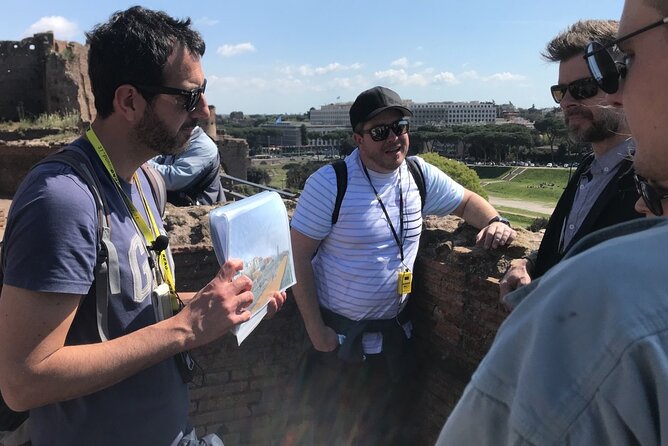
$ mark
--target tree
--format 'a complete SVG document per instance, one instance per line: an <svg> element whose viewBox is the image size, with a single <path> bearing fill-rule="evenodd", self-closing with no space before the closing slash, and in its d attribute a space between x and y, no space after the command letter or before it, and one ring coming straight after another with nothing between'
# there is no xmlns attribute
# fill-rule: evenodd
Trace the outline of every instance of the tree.
<svg viewBox="0 0 668 446"><path fill-rule="evenodd" d="M458 161L446 158L435 153L428 153L419 156L445 173L454 180L469 190L478 194L487 200L488 196L487 193L482 187L480 183L480 179L475 171L469 168L464 164Z"/></svg>
<svg viewBox="0 0 668 446"><path fill-rule="evenodd" d="M545 136L550 146L551 158L552 162L554 162L554 146L557 140L566 136L567 134L566 126L562 117L558 116L553 111L546 114L544 118L534 122L534 128Z"/></svg>
<svg viewBox="0 0 668 446"><path fill-rule="evenodd" d="M252 166L247 169L247 180L254 183L259 184L268 185L271 181L271 177L266 169L261 168Z"/></svg>
<svg viewBox="0 0 668 446"><path fill-rule="evenodd" d="M308 145L308 142L307 129L305 124L300 125L301 143L303 145Z"/></svg>
<svg viewBox="0 0 668 446"><path fill-rule="evenodd" d="M325 164L324 162L311 161L303 164L293 164L286 172L286 187L293 189L302 190L308 177L319 168Z"/></svg>

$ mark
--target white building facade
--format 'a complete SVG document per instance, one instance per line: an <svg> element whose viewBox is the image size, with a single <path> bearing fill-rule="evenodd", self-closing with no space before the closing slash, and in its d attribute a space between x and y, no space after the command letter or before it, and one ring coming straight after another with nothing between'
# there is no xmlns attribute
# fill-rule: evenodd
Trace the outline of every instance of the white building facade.
<svg viewBox="0 0 668 446"><path fill-rule="evenodd" d="M477 101L467 102L438 102L418 103L408 100L403 104L414 113L411 122L412 128L428 125L440 127L459 125L476 125L495 124L497 116L497 107L494 102L481 102ZM310 110L310 122L314 125L345 127L350 127L349 112L352 103L326 104L318 110Z"/></svg>

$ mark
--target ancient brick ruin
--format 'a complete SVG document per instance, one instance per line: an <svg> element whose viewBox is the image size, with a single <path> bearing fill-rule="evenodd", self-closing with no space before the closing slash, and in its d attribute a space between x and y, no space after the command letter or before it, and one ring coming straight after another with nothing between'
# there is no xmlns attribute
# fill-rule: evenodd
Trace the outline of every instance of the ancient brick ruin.
<svg viewBox="0 0 668 446"><path fill-rule="evenodd" d="M52 32L46 32L18 41L0 41L0 120L10 120L15 121L25 117L29 118L44 114L77 112L84 121L91 121L95 114L93 96L87 74L88 67L87 50L85 46L78 43L55 40Z"/></svg>
<svg viewBox="0 0 668 446"><path fill-rule="evenodd" d="M529 250L537 247L541 235L519 229L519 239L509 248L492 252L474 246L476 230L466 225L457 217L433 218L428 217L415 270L415 306L413 312L414 331L418 356L418 375L414 378L421 384L414 401L413 418L405 421L418 427L418 436L412 445L432 445L478 363L490 346L498 327L507 314L498 299L498 281L511 259L523 256ZM310 344L294 301L290 298L285 306L273 319L263 321L239 348L231 335L193 352L204 373L204 383L191 386L192 403L191 410L192 421L200 433L219 433L227 445L270 445L282 435L285 419L285 407L296 379L296 372L300 359ZM178 287L182 290L198 289L207 283L219 268L210 244L206 218L210 207L188 208L175 208L168 206L166 222L175 258Z"/></svg>

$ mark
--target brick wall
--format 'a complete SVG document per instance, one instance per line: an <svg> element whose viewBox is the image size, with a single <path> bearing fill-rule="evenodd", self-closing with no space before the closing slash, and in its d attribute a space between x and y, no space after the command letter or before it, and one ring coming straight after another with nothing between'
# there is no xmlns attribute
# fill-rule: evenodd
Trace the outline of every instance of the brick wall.
<svg viewBox="0 0 668 446"><path fill-rule="evenodd" d="M429 247L423 248L416 264L413 318L419 370L415 378L419 384L412 419L405 421L417 425L419 434L413 445L432 445L449 413L456 403L477 364L490 346L498 326L506 316L506 312L498 303L498 279L511 257L517 257L536 244L535 238L524 246L494 253L471 247L475 231L465 227L454 230L428 229L423 235ZM192 386L192 419L200 434L215 432L222 436L227 446L244 445L267 445L279 438L285 421L283 417L301 355L310 345L294 301L290 298L283 309L271 320L263 321L239 348L231 335L193 352L205 371L206 383L202 386ZM199 289L214 275L218 267L213 253L204 242L193 247L181 247L174 250L179 287L183 290Z"/></svg>
<svg viewBox="0 0 668 446"><path fill-rule="evenodd" d="M289 394L286 390L292 383L301 354L308 346L304 328L293 300L289 300L284 307L273 319L263 321L239 347L232 335L194 351L193 356L203 369L205 381L203 385L191 384L191 419L199 434L218 433L224 440L226 446L243 445L267 445L272 443L284 422L283 403ZM176 266L178 290L192 290L202 288L218 271L218 265L215 255L209 247L200 245L195 247L177 248L173 251Z"/></svg>
<svg viewBox="0 0 668 446"><path fill-rule="evenodd" d="M225 135L219 135L217 142L221 159L221 164L226 174L242 179L247 179L247 171L250 166L249 151L248 142L244 139L235 138Z"/></svg>
<svg viewBox="0 0 668 446"><path fill-rule="evenodd" d="M75 42L67 42L55 40L52 32L46 32L18 41L0 41L0 95L3 99L0 103L0 120L17 120L23 117L33 117L45 113L79 112L83 120L91 121L95 114L92 93L87 75L87 47Z"/></svg>

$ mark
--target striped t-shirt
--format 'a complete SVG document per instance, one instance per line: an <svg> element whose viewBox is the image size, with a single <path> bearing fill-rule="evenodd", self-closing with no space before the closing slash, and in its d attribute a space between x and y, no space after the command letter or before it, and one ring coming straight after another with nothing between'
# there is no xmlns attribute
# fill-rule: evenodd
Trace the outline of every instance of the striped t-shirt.
<svg viewBox="0 0 668 446"><path fill-rule="evenodd" d="M324 166L313 174L307 181L292 219L291 227L308 237L322 241L317 253L312 262L319 302L324 307L352 320L371 319L387 319L396 316L404 304L405 297L398 294L398 271L405 266L412 271L418 248L422 225L422 215L447 215L456 209L463 199L464 188L438 169L420 158L416 158L424 174L427 200L421 215L421 201L418 189L405 162L395 172L379 173L369 170L369 176L385 207L399 238L403 241L404 260L402 265L400 251L384 213L364 172L357 149L345 159L348 172L348 184L337 223L332 226L331 221L337 189L335 172L331 165ZM400 190L403 194L403 233L399 234Z"/></svg>

